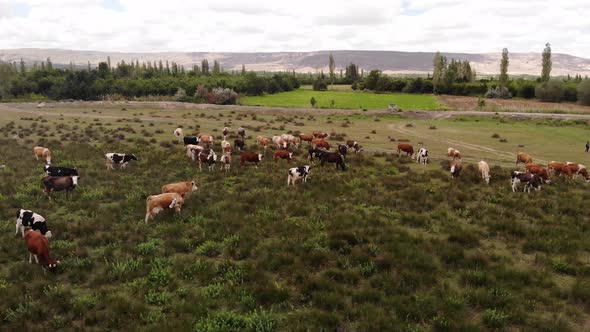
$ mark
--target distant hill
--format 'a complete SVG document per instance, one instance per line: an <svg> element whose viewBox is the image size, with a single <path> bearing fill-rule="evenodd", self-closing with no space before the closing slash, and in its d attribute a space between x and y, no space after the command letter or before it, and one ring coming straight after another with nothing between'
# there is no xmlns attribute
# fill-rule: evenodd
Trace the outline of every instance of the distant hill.
<svg viewBox="0 0 590 332"><path fill-rule="evenodd" d="M72 61L79 66L86 66L89 61L94 66L110 57L113 64L122 61L173 61L188 68L206 58L210 61L218 60L225 70L240 70L243 63L248 70L263 71L283 71L312 72L323 70L327 72L328 57L331 52L336 60L338 70L351 62L366 70L379 69L387 73L409 74L414 73L426 73L432 70L433 52L364 51L348 51L344 50L330 51L299 52L237 53L227 52L219 53L197 52L122 53L116 52L83 51L56 49L9 49L0 51L0 61L18 61L22 58L29 64L42 61L49 57L55 65L68 65ZM553 54L553 75L590 75L590 59L564 54ZM467 53L442 53L449 58L468 60L479 74L498 74L501 53L471 54ZM515 75L539 75L541 70L541 55L537 53L511 53L509 73Z"/></svg>

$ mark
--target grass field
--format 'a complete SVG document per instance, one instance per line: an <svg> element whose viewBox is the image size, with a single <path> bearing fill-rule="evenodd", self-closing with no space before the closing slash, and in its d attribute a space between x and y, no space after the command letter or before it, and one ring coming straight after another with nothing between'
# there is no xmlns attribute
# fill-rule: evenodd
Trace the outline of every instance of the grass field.
<svg viewBox="0 0 590 332"><path fill-rule="evenodd" d="M0 233L5 234L0 246L0 330L155 330L238 331L328 330L463 331L512 330L535 331L583 331L590 325L590 276L587 203L590 196L587 183L559 180L530 195L510 192L508 181L514 162L513 150L522 149L537 159L569 160L587 163L588 156L580 151L589 133L587 122L509 120L504 118L458 118L435 121L403 118L397 116L329 115L303 113L259 114L245 110L167 110L157 106L147 107L88 104L43 109L44 115L0 111L0 163L8 166L0 171ZM218 137L223 126L246 126L250 151L256 151L252 137L294 131L332 130L341 138L358 140L367 150L361 155L347 157L348 171L336 172L332 167L314 167L308 184L286 189L287 162L274 163L268 154L260 169L239 169L236 153L230 174L201 172L186 158L183 147L172 143L172 130L182 124L187 133L206 132ZM53 232L52 252L62 263L58 272L44 274L39 266L28 263L22 239L14 236L14 213L21 207L43 214ZM80 184L69 198L58 192L50 202L41 194L42 163L35 161L30 148L39 143L54 150L54 164L80 168ZM166 183L197 178L200 189L189 198L180 217L166 211L144 226L145 198ZM433 158L427 168L391 155L392 147L400 140L428 147ZM465 168L459 180L450 180L443 154L451 142L465 154ZM105 171L103 155L112 151L135 153L141 159L124 170ZM482 185L473 161L488 160L493 168L491 186ZM304 151L296 151L295 165L305 162ZM23 111L39 111L22 104Z"/></svg>
<svg viewBox="0 0 590 332"><path fill-rule="evenodd" d="M310 107L310 101L313 96L317 102L316 107L322 108L363 109L387 109L389 104L397 104L401 109L408 110L416 109L431 110L439 107L435 97L429 95L407 94L395 93L377 94L373 93L340 91L316 91L304 89L298 89L298 90L270 95L247 97L240 98L241 105L262 106L289 107ZM332 99L335 105L332 107Z"/></svg>

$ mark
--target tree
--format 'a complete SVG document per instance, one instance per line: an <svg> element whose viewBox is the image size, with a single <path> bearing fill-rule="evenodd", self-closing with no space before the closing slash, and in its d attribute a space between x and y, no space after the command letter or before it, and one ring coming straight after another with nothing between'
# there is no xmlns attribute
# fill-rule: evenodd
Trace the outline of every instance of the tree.
<svg viewBox="0 0 590 332"><path fill-rule="evenodd" d="M358 80L359 77L358 68L354 63L350 63L345 69L345 79L347 83L352 83Z"/></svg>
<svg viewBox="0 0 590 332"><path fill-rule="evenodd" d="M542 60L542 65L541 82L545 82L549 81L552 68L551 50L551 46L550 43L547 43L544 50L543 49Z"/></svg>
<svg viewBox="0 0 590 332"><path fill-rule="evenodd" d="M564 84L562 80L552 79L540 85L535 88L535 96L542 101L553 102L557 102L561 101L564 95L564 91L565 89Z"/></svg>
<svg viewBox="0 0 590 332"><path fill-rule="evenodd" d="M242 64L241 74L243 77L246 73L246 69L245 64Z"/></svg>
<svg viewBox="0 0 590 332"><path fill-rule="evenodd" d="M500 67L500 75L499 79L500 85L501 88L505 88L507 86L508 82L508 75L509 57L508 50L509 49L505 48L502 51L502 57Z"/></svg>
<svg viewBox="0 0 590 332"><path fill-rule="evenodd" d="M20 62L20 71L21 75L24 75L26 71L25 64L24 60L21 57Z"/></svg>
<svg viewBox="0 0 590 332"><path fill-rule="evenodd" d="M201 71L203 75L208 76L209 74L209 66L208 61L207 59L203 59L201 65Z"/></svg>
<svg viewBox="0 0 590 332"><path fill-rule="evenodd" d="M316 101L315 97L312 96L310 100L310 103L313 108L315 108L316 102Z"/></svg>
<svg viewBox="0 0 590 332"><path fill-rule="evenodd" d="M440 85L444 77L446 65L446 58L437 51L435 54L433 61L433 76L432 80L434 93L439 93Z"/></svg>
<svg viewBox="0 0 590 332"><path fill-rule="evenodd" d="M578 102L583 105L590 105L590 80L584 80L579 84L577 89L578 95Z"/></svg>
<svg viewBox="0 0 590 332"><path fill-rule="evenodd" d="M216 60L214 60L213 68L212 71L212 75L216 76L220 74L221 72L221 68L219 62Z"/></svg>
<svg viewBox="0 0 590 332"><path fill-rule="evenodd" d="M333 85L334 79L334 73L336 65L335 62L334 58L332 54L330 54L329 57L329 73L331 81L331 85Z"/></svg>

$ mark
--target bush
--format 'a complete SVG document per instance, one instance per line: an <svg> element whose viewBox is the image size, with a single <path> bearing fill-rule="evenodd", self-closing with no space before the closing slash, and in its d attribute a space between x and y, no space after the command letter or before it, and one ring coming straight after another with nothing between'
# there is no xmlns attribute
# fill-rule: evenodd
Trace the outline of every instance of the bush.
<svg viewBox="0 0 590 332"><path fill-rule="evenodd" d="M557 102L561 101L564 96L564 84L562 80L553 79L546 82L541 85L538 85L535 89L535 96L542 101L551 102Z"/></svg>
<svg viewBox="0 0 590 332"><path fill-rule="evenodd" d="M214 88L211 93L214 97L213 103L220 105L235 105L237 101L237 93L230 89L226 88L225 89L221 88Z"/></svg>
<svg viewBox="0 0 590 332"><path fill-rule="evenodd" d="M577 100L577 87L575 84L571 83L565 85L564 93L564 97L562 98L566 101L571 102L576 102Z"/></svg>
<svg viewBox="0 0 590 332"><path fill-rule="evenodd" d="M531 99L535 97L535 87L536 87L535 83L531 82L523 82L518 86L517 93L518 97L526 99Z"/></svg>
<svg viewBox="0 0 590 332"><path fill-rule="evenodd" d="M508 315L504 314L501 310L493 309L488 309L484 312L483 319L485 325L491 328L503 328L507 323L508 319Z"/></svg>
<svg viewBox="0 0 590 332"><path fill-rule="evenodd" d="M485 98L504 99L510 99L512 98L512 94L508 88L504 87L499 87L499 86L491 90L490 88L485 94Z"/></svg>
<svg viewBox="0 0 590 332"><path fill-rule="evenodd" d="M326 82L323 79L319 78L313 83L313 90L316 91L326 91L328 87Z"/></svg>
<svg viewBox="0 0 590 332"><path fill-rule="evenodd" d="M583 81L578 85L577 90L577 98L579 103L583 105L590 105L590 79L589 81L588 79Z"/></svg>

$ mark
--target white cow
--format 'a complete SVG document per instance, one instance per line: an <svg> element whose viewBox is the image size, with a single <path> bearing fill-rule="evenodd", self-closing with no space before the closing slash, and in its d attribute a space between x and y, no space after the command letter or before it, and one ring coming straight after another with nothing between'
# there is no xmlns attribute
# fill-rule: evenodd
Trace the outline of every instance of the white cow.
<svg viewBox="0 0 590 332"><path fill-rule="evenodd" d="M183 129L179 127L180 128L176 128L173 133L175 137L176 137L180 144L183 140L184 134Z"/></svg>
<svg viewBox="0 0 590 332"><path fill-rule="evenodd" d="M487 162L483 161L480 161L478 164L479 171L482 177L482 179L487 183L485 184L489 184L491 176L490 175L490 168Z"/></svg>
<svg viewBox="0 0 590 332"><path fill-rule="evenodd" d="M416 158L418 163L426 165L428 162L428 151L426 148L422 147L423 148L420 148L416 156Z"/></svg>

